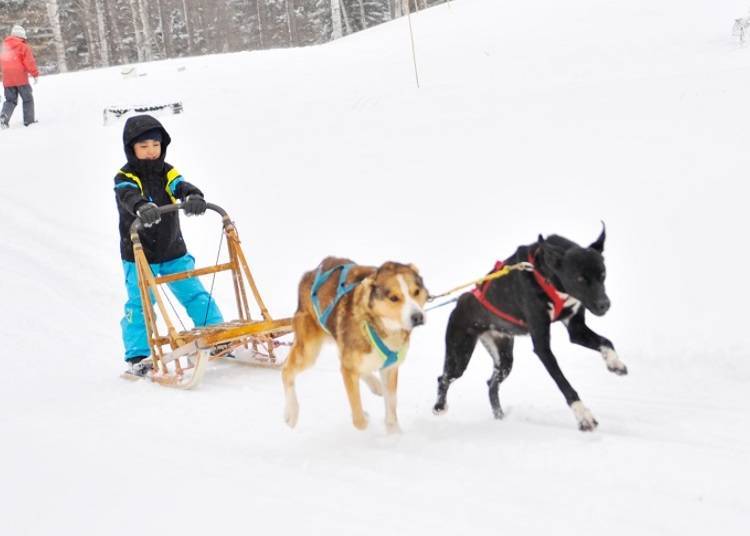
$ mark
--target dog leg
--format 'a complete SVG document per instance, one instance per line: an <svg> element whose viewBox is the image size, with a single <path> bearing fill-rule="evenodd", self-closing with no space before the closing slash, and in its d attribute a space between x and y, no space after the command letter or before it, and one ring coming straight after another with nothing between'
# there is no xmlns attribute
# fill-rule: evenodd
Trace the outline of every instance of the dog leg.
<svg viewBox="0 0 750 536"><path fill-rule="evenodd" d="M593 350L598 350L604 359L608 370L618 375L627 375L628 371L626 366L620 359L614 349L612 342L608 339L599 335L590 329L585 323L585 319L583 310L579 310L579 312L565 322L571 342Z"/></svg>
<svg viewBox="0 0 750 536"><path fill-rule="evenodd" d="M282 368L282 380L285 392L285 422L294 429L298 421L299 406L295 386L295 379L297 375L314 364L320 351L325 335L318 325L316 321L307 314L302 313L295 315L293 322L295 337L291 350Z"/></svg>
<svg viewBox="0 0 750 536"><path fill-rule="evenodd" d="M513 346L514 340L512 336L503 335L498 333L487 332L480 337L480 340L493 359L493 374L487 382L489 390L489 397L494 417L501 420L504 416L499 400L499 396L498 392L500 383L510 374L513 363Z"/></svg>
<svg viewBox="0 0 750 536"><path fill-rule="evenodd" d="M447 392L450 384L463 374L475 348L478 336L475 332L461 325L459 321L462 317L460 304L451 314L446 333L446 353L444 363L444 372L438 379L438 393L437 400L433 408L433 413L439 415L447 411Z"/></svg>
<svg viewBox="0 0 750 536"><path fill-rule="evenodd" d="M362 407L360 391L359 386L360 376L358 372L342 365L341 372L344 382L352 413L352 421L355 428L362 430L366 429L368 425L368 419Z"/></svg>
<svg viewBox="0 0 750 536"><path fill-rule="evenodd" d="M389 434L394 433L400 433L401 431L398 421L396 408L397 402L398 366L393 366L380 371L382 383L385 389L384 399L385 403L385 417L386 429Z"/></svg>
<svg viewBox="0 0 750 536"><path fill-rule="evenodd" d="M579 429L583 431L590 431L597 427L598 423L589 410L583 405L578 395L563 374L550 347L550 337L549 322L538 320L530 324L530 329L534 350L564 396L568 404L571 408L578 422Z"/></svg>
<svg viewBox="0 0 750 536"><path fill-rule="evenodd" d="M369 373L361 376L361 378L369 388L372 393L378 396L383 396L383 384L373 373Z"/></svg>

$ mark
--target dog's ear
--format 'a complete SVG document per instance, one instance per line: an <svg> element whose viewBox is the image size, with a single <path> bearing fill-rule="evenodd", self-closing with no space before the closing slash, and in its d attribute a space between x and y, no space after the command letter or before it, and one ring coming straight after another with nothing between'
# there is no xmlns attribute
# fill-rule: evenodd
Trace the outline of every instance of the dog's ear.
<svg viewBox="0 0 750 536"><path fill-rule="evenodd" d="M542 234L540 233L538 236L538 243L540 244L544 243L545 240Z"/></svg>
<svg viewBox="0 0 750 536"><path fill-rule="evenodd" d="M372 305L372 301L374 298L374 274L363 279L359 284L359 288L361 288L364 293L364 296L366 296L366 302L368 303L368 307Z"/></svg>
<svg viewBox="0 0 750 536"><path fill-rule="evenodd" d="M604 244L606 237L606 225L602 220L602 229L601 233L595 242L590 245L589 248L602 253L604 248Z"/></svg>
<svg viewBox="0 0 750 536"><path fill-rule="evenodd" d="M413 264L409 264L408 267L413 271L415 275L415 279L418 286L426 290L423 279L417 267Z"/></svg>

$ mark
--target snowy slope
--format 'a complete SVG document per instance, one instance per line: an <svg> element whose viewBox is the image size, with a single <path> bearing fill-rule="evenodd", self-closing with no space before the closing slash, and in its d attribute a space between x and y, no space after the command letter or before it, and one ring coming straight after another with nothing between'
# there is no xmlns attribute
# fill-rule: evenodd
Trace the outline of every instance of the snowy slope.
<svg viewBox="0 0 750 536"><path fill-rule="evenodd" d="M405 19L321 47L212 56L141 65L138 79L124 80L116 69L43 77L35 88L40 124L25 130L17 110L10 130L0 133L0 288L3 367L0 384L0 533L9 535L214 533L407 534L706 534L744 534L750 524L748 488L750 443L750 336L747 328L746 241L748 86L750 53L730 39L732 18L746 14L744 1L456 0L413 17L422 88L416 89ZM330 253L374 264L390 259L417 263L434 293L475 277L539 233L559 233L587 245L606 220L610 313L590 324L613 340L632 374L622 379L607 372L598 354L568 344L562 325L554 330L553 348L566 375L600 422L598 431L584 435L525 339L517 342L515 370L500 391L507 419L494 422L484 390L491 362L479 348L465 376L450 389L450 413L440 418L431 415L448 309L437 310L415 334L398 392L402 436L384 435L382 401L364 394L371 421L367 432L355 432L332 348L298 382L301 422L293 432L283 424L281 383L276 371L216 365L196 392L177 392L144 382L123 382L119 323L124 297L112 187L112 175L122 163L121 122L103 128L100 112L105 105L183 100L186 113L162 118L173 139L168 159L234 217L264 297L277 317L293 313L298 277ZM217 218L185 220L186 240L201 265L214 262L220 232Z"/></svg>

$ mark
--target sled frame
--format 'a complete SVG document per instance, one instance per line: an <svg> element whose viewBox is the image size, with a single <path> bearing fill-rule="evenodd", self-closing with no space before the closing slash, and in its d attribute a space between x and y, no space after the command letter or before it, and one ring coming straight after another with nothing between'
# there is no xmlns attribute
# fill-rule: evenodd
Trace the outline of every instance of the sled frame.
<svg viewBox="0 0 750 536"><path fill-rule="evenodd" d="M229 215L219 206L207 202L207 209L218 213L222 218L223 231L229 251L229 262L158 277L154 275L147 259L138 233L144 228L140 218L136 218L131 227L130 231L148 341L153 362L152 380L165 385L188 389L197 385L202 378L207 362L223 358L235 350L243 348L257 357L255 364L274 368L280 366L275 351L280 344L278 338L292 332L291 318L273 319L261 296L243 251L237 230ZM159 286L171 282L225 271L231 272L236 305L237 319L219 324L178 331L159 291ZM161 215L179 211L184 206L180 203L159 207ZM261 318L256 320L251 317L251 308L253 304L259 309ZM157 321L157 309L166 327L166 333L160 331ZM253 301L249 300L247 288Z"/></svg>

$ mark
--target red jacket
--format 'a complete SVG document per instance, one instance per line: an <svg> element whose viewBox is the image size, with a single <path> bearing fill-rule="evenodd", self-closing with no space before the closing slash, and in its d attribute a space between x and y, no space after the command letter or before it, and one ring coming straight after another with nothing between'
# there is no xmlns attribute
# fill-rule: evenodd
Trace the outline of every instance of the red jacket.
<svg viewBox="0 0 750 536"><path fill-rule="evenodd" d="M29 83L28 76L30 73L35 79L39 75L35 59L31 50L26 41L18 37L13 36L9 36L4 39L2 50L0 53L0 68L2 72L3 83L4 87L10 87L27 85Z"/></svg>

